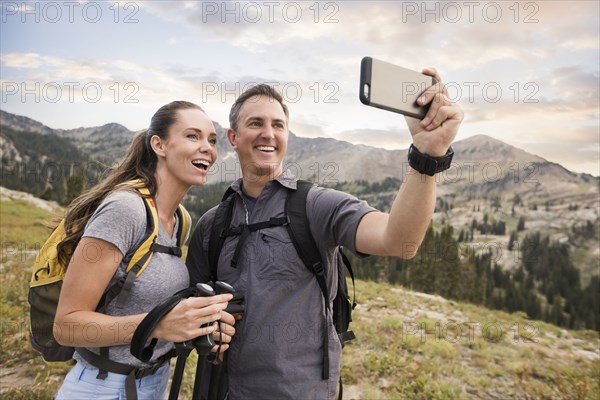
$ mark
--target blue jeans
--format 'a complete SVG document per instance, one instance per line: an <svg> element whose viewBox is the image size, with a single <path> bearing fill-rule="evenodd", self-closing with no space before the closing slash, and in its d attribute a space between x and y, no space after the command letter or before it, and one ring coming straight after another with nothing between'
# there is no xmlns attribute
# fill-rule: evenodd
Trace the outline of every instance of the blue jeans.
<svg viewBox="0 0 600 400"><path fill-rule="evenodd" d="M55 398L57 400L80 400L84 399L95 400L125 400L125 380L127 376L109 372L105 380L96 379L98 372L98 368L87 368L78 363L69 371L64 381ZM136 386L139 400L164 400L166 397L166 393L170 371L170 363L166 362L163 366L158 369L155 374L144 377L136 380Z"/></svg>

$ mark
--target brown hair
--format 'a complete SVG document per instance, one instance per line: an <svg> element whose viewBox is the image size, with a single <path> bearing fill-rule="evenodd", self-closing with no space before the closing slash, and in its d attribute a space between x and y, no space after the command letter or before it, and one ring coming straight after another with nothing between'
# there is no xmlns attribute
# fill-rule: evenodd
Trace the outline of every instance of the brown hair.
<svg viewBox="0 0 600 400"><path fill-rule="evenodd" d="M95 210L108 195L118 190L133 190L133 186L127 182L136 179L140 179L153 197L156 193L157 185L155 175L158 158L150 145L150 140L152 136L156 135L163 139L167 140L169 128L176 122L179 110L192 109L204 110L196 104L185 101L175 101L161 107L152 117L149 128L135 135L132 142L120 164L109 172L108 176L88 191L72 201L65 213L65 226L66 238L57 245L59 260L63 266L67 266L74 250L82 235L88 221Z"/></svg>

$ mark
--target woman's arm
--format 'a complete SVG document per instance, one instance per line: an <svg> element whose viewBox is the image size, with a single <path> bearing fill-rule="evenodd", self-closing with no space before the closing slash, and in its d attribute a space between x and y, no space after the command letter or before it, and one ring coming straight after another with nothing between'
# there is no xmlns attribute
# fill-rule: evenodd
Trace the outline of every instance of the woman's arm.
<svg viewBox="0 0 600 400"><path fill-rule="evenodd" d="M83 237L75 250L64 279L55 319L54 334L57 341L62 345L77 347L101 347L129 344L135 330L146 314L139 314L128 316L111 316L94 311L122 260L123 254L112 244L100 239ZM214 330L213 325L202 329L200 326L220 319L222 310L226 307L231 295L221 295L210 297L193 297L180 302L156 327L153 337L175 342L183 341L210 333Z"/></svg>

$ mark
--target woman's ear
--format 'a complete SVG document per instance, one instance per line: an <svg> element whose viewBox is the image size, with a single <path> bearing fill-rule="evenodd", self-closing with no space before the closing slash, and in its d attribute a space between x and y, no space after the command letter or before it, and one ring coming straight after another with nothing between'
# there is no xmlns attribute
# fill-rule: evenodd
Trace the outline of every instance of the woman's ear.
<svg viewBox="0 0 600 400"><path fill-rule="evenodd" d="M164 143L161 138L157 135L153 135L150 140L150 144L152 149L156 154L159 157L164 157L165 155Z"/></svg>

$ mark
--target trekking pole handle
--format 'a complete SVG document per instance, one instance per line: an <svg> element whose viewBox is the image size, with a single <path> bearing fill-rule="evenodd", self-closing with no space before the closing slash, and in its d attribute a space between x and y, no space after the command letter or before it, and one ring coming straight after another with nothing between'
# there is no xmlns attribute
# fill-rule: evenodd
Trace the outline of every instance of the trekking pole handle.
<svg viewBox="0 0 600 400"><path fill-rule="evenodd" d="M192 346L196 349L199 354L205 355L210 353L211 349L216 345L211 333L206 335L200 336L186 342L186 346ZM197 283L196 286L196 292L193 296L200 297L211 297L215 295L215 292L211 286L207 284L203 283ZM210 323L206 323L200 327L206 327L211 325Z"/></svg>
<svg viewBox="0 0 600 400"><path fill-rule="evenodd" d="M233 294L235 293L235 289L229 284L223 281L218 281L216 282L215 283L215 290L217 294L222 294L226 293Z"/></svg>
<svg viewBox="0 0 600 400"><path fill-rule="evenodd" d="M218 281L214 283L216 293L219 294L228 293L234 296L227 306L224 311L231 314L243 314L245 309L243 304L244 297L238 294L236 295L235 289L229 284L222 281Z"/></svg>

